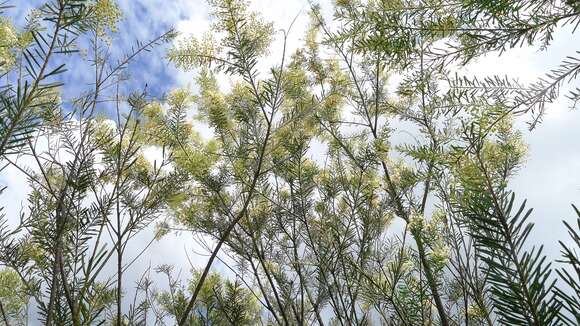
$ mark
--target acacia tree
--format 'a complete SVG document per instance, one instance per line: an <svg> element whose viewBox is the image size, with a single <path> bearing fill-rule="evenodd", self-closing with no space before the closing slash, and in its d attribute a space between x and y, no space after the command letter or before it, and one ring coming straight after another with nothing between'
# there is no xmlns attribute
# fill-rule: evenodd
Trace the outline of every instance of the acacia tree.
<svg viewBox="0 0 580 326"><path fill-rule="evenodd" d="M481 82L449 77L452 72L441 62L466 64L473 56L517 46L524 36L531 44L540 35L549 37L559 21L575 22L579 14L573 5L553 4L538 19L528 14L535 4L510 2L498 7L480 2L455 4L411 2L375 2L343 1L336 3L332 27L313 5L313 22L304 47L296 52L287 67L273 68L280 74L282 118L264 155L252 169L266 167L259 183L247 182L242 187L249 195L238 215L227 197L202 185L201 201L190 198L176 210L177 220L195 231L218 236L218 250L224 242L235 274L258 288L271 320L285 324L333 323L344 324L365 324L379 319L388 324L528 324L538 325L575 323L574 295L563 297L554 282L551 265L538 249L525 244L532 227L523 203L515 210L515 198L506 185L520 165L526 149L512 122L517 114L533 110L556 97L557 87L574 76L574 68L550 85L512 86L496 78ZM219 189L239 191L237 163L245 158L229 151L224 141L233 135L248 136L237 129L251 108L240 113L245 93L259 109L260 91L267 92L271 88L241 69L253 40L245 35L250 32L258 43L261 28L246 29L255 20L255 14L240 12L243 2L215 1L218 31L228 34L223 41L190 39L170 52L170 59L183 68L201 67L201 92L195 102L214 128L219 146L216 161L231 160L230 165L219 165ZM242 77L247 84L223 94L211 76L211 93L207 89L208 69ZM393 237L386 226L392 219L401 219L404 226L400 237ZM314 162L308 150L314 141L322 143L326 154ZM387 91L388 74L399 74L402 78L395 92ZM414 141L406 142L392 138L398 130L412 130ZM453 52L440 54L435 47L446 40ZM496 18L500 27L485 30L480 25ZM569 273L560 272L568 284L578 284ZM268 129L259 124L250 124L252 132ZM569 263L571 248L563 249ZM224 230L223 219L231 221ZM194 292L189 305L197 300ZM262 51L262 42L254 48Z"/></svg>
<svg viewBox="0 0 580 326"><path fill-rule="evenodd" d="M123 260L124 251L131 239L154 220L164 206L176 176L166 172L167 157L153 166L143 159L141 148L144 140L136 117L146 104L146 93L122 97L119 89L126 66L136 55L170 38L173 33L169 32L146 43L140 43L116 62L109 56L110 36L121 14L114 2L106 0L101 1L59 0L45 3L32 12L24 30L18 33L14 27L4 27L5 39L18 41L6 49L4 71L7 83L2 90L2 162L19 170L29 182L31 189L26 210L22 213L16 226L10 227L2 215L1 262L7 277L17 276L22 300L29 296L39 311L35 316L46 325L86 325L109 320L120 326L126 318L121 305L123 272L134 262ZM64 56L76 56L83 44L88 44L87 62L93 69L94 87L71 99L61 100L60 90L66 88ZM113 99L116 121L99 118L97 114L109 97ZM1 309L5 324L24 322L21 318L13 319L19 309L11 297L9 310ZM116 275L102 274L116 257ZM11 215L12 221L19 219Z"/></svg>
<svg viewBox="0 0 580 326"><path fill-rule="evenodd" d="M0 320L9 325L28 322L28 304L33 304L41 313L32 315L46 325L133 324L226 325L372 325L576 325L579 321L580 265L577 250L580 238L574 225L566 224L572 241L562 240L562 257L558 266L527 238L532 233L531 212L509 189L509 181L521 166L526 151L522 135L513 125L522 113L532 112L532 126L539 122L546 103L556 98L559 87L577 77L577 60L571 57L551 80L528 86L497 77L481 80L458 77L454 70L477 56L501 52L525 43L548 46L551 35L562 23L576 23L580 15L574 2L530 1L335 1L332 17L325 17L318 5L311 5L309 28L299 49L285 48L292 25L279 33L243 0L210 0L214 28L201 39L184 37L169 50L167 59L181 69L195 71L198 93L178 88L159 98L145 88L125 94L127 64L140 53L175 36L172 31L136 46L116 63L110 55L111 37L121 13L111 0L53 0L34 12L27 26L20 32L6 20L0 21L0 58L7 82L1 91L0 159L28 178L31 189L27 207L14 228L3 215L0 231ZM155 238L191 231L210 252L204 268L192 270L187 282L177 275L173 266L163 265L145 269L130 298L124 276L128 268L150 248L147 244L136 257L127 257L126 250L135 236L156 223ZM71 99L62 99L59 90L67 88L64 65L58 63L85 45L93 87ZM144 158L143 149L152 146L161 150L161 159L151 163ZM202 122L214 132L211 140L203 139L196 129ZM211 271L216 259L231 272L231 278ZM153 284L149 273L165 275L168 284ZM284 47L277 51L270 45L277 37ZM264 65L273 57L279 59L272 68ZM576 103L575 90L568 95ZM232 87L221 84L225 77Z"/></svg>

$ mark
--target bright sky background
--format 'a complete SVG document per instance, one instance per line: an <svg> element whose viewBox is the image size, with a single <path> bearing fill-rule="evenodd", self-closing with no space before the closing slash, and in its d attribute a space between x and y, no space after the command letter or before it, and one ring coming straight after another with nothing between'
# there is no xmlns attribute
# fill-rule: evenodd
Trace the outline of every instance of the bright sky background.
<svg viewBox="0 0 580 326"><path fill-rule="evenodd" d="M560 102L550 105L544 120L533 132L524 129L525 139L529 145L529 155L526 164L511 184L519 200L528 198L528 206L534 208L531 219L536 225L531 239L545 245L547 254L553 259L559 252L558 240L567 239L562 220L572 221L575 216L570 204L580 204L580 112L569 110L570 102L562 97ZM186 35L192 33L199 36L211 26L208 8L205 0L117 0L126 16L120 27L120 39L112 40L117 50L127 52L136 40L145 41L162 33L173 26ZM568 55L574 54L580 41L580 32L572 35L568 27L554 35L554 41L547 52L540 52L535 48L528 48L511 50L499 58L491 55L480 59L468 67L469 72L479 75L504 74L519 78L523 82L532 82L554 68ZM165 49L159 48L140 57L128 67L132 77L131 87L141 90L147 82L151 94L160 95L174 87L190 85L194 89L194 72L185 73L178 71L163 59ZM191 234L182 233L178 236L170 235L158 242L153 243L150 249L127 273L127 285L139 278L137 274L149 265L173 264L185 274L190 270L186 252L195 266L204 266L206 258L191 251L200 251ZM291 32L289 42L290 51L299 45L308 22L307 10L309 6L307 0L252 0L252 8L259 11L269 20L275 22L276 29L285 29L298 14L298 18ZM27 179L14 168L8 168L0 174L0 184L9 187L0 198L0 205L5 206L9 219L15 221L21 208L26 207ZM68 62L67 93L71 97L79 89L86 89L92 76L86 74L79 59ZM16 7L9 12L17 24L22 24L24 13L40 0L12 0ZM134 239L130 249L129 257L140 251L151 239L152 234L148 232ZM281 53L281 37L278 37L272 50L271 65ZM329 9L329 0L320 1L324 9ZM224 270L224 266L217 263L217 269ZM71 85L79 85L78 89Z"/></svg>

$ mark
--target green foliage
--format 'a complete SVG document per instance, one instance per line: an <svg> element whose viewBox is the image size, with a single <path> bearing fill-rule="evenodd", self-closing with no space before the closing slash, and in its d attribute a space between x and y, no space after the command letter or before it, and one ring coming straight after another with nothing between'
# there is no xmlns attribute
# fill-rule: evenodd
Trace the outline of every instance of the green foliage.
<svg viewBox="0 0 580 326"><path fill-rule="evenodd" d="M244 0L208 0L212 10L211 14L217 19L213 27L216 34L224 35L217 41L212 34L205 34L203 38L199 40L192 36L179 42L177 47L170 50L168 56L169 61L174 62L179 68L190 69L200 66L213 67L218 70L223 70L231 74L238 74L247 78L256 78L251 71L255 69L259 57L266 53L272 37L272 24L261 22L262 18L256 13L248 11L248 3Z"/></svg>
<svg viewBox="0 0 580 326"><path fill-rule="evenodd" d="M195 72L195 87L177 88L158 98L146 89L125 91L127 64L141 53L176 36L173 30L135 47L113 64L111 53L122 12L113 0L52 0L35 10L22 28L0 19L0 59L6 86L0 88L0 160L22 172L29 184L27 209L17 218L0 215L0 297L4 322L23 323L28 302L36 306L39 321L47 325L141 325L147 323L189 325L495 325L577 325L578 319L579 236L574 223L565 223L572 241L562 241L562 259L555 261L544 255L542 246L531 243L533 228L525 201L518 206L509 182L522 166L527 155L523 134L516 128L520 113L534 112L533 127L544 112L544 104L556 98L560 87L577 79L578 59L570 57L546 79L525 86L507 77L461 77L454 70L482 55L499 54L519 46L537 45L548 50L553 32L563 24L578 23L578 7L572 2L534 1L335 1L331 17L313 4L303 46L286 49L290 28L282 31L284 48L273 54L274 27L242 0L210 0L213 27L200 38L185 36L168 49L167 59L180 69ZM210 253L206 266L183 279L168 264L146 269L134 288L125 283L127 270L160 238L179 235L190 231ZM79 55L94 68L87 72L96 80L87 91L66 99L65 56ZM153 229L152 241L134 258L126 254L135 237ZM216 259L232 273L227 277L211 270ZM167 285L152 282L151 270L167 277ZM266 57L279 57L273 67L264 66ZM207 140L196 129L207 128L213 133ZM32 167L17 159L31 157ZM568 95L576 102L576 90ZM159 154L151 161L150 150Z"/></svg>
<svg viewBox="0 0 580 326"><path fill-rule="evenodd" d="M215 7L217 37L206 34L204 42L183 43L170 51L170 60L183 68L203 67L199 75L200 94L195 100L201 117L213 128L220 143L217 173L193 192L194 199L185 199L180 221L194 230L210 235L219 233L240 271L251 270L265 300L264 305L277 323L300 323L301 318L319 319L324 306L332 312L331 322L344 324L365 323L377 314L387 323L419 324L471 322L490 325L495 318L505 323L555 324L562 318L549 265L539 249L527 249L526 240L531 231L525 213L512 214L506 186L525 158L525 145L512 124L513 116L546 101L537 95L541 87L526 87L498 77L483 80L452 77L442 65L424 64L454 61L465 64L477 55L518 46L524 38L531 42L552 32L547 23L533 31L531 27L523 27L526 14L510 16L506 12L536 8L533 4L466 2L457 4L389 1L374 2L336 1L332 29L318 6L313 6L312 25L307 32L305 47L297 50L287 67L272 70L273 81L258 81L255 61L263 52L262 44L252 44L253 35L238 26L251 25L253 15L245 13L246 7L232 8L230 2L210 3ZM264 157L271 166L255 185L248 172L260 167L262 160L251 159L256 136L272 133L272 142ZM278 92L268 84L282 79L282 117L272 130L263 106L275 108L268 97ZM395 216L408 226L401 239L383 251L385 228ZM392 145L391 137L402 120L417 129L418 141ZM308 151L313 141L322 142L327 149L324 168L308 159ZM214 74L222 72L243 78L243 83L236 83L228 94L221 91ZM396 94L387 94L389 69L403 75ZM430 195L436 196L438 210L428 218L424 217ZM434 43L447 39L451 53L436 53ZM496 30L483 28L483 22L494 18L501 27ZM247 192L240 216L239 204L233 198ZM520 35L501 34L509 29L518 24ZM557 21L560 13L550 8L544 13ZM450 84L449 91L440 91L441 82ZM405 241L407 233L414 239L414 246ZM568 12L570 20L576 19L575 12ZM235 224L221 223L224 217ZM323 58L321 48L331 55ZM267 121L259 119L261 109Z"/></svg>
<svg viewBox="0 0 580 326"><path fill-rule="evenodd" d="M260 319L261 310L256 299L250 291L241 284L238 280L232 281L225 279L217 273L212 273L206 279L193 310L188 318L187 325L255 325ZM157 299L163 309L176 318L179 318L183 312L187 303L187 298L186 289L180 285L173 285L169 291L163 291L157 294ZM194 286L199 280L202 271L194 271L188 287L189 292L193 290ZM161 267L158 272L169 273L171 269L165 267Z"/></svg>
<svg viewBox="0 0 580 326"><path fill-rule="evenodd" d="M572 241L568 244L561 240L559 242L562 247L562 258L561 262L565 264L562 268L558 269L557 273L559 277L569 289L559 287L555 289L556 295L556 300L560 301L565 312L559 316L561 318L560 323L567 325L572 325L577 324L580 320L580 316L578 312L580 309L579 303L580 293L580 257L576 251L580 244L579 230L580 224L580 211L573 204L573 208L577 216L576 223L577 228L572 224L564 222Z"/></svg>
<svg viewBox="0 0 580 326"><path fill-rule="evenodd" d="M8 268L0 269L0 303L2 306L2 317L7 319L12 323L16 325L24 325L25 321L25 316L29 297L23 284L20 278L16 272Z"/></svg>

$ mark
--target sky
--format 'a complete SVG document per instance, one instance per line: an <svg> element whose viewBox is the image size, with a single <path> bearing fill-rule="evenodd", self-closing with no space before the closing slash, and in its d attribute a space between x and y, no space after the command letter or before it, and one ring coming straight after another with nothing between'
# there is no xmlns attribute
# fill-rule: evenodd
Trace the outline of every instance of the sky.
<svg viewBox="0 0 580 326"><path fill-rule="evenodd" d="M580 112L569 108L570 103L562 98L549 106L543 122L533 131L527 131L523 122L521 124L524 137L529 147L529 153L525 164L510 184L519 200L527 199L529 207L535 208L530 219L536 224L531 241L545 245L546 254L553 259L559 254L558 240L567 238L561 220L574 221L574 213L570 205L575 203L580 205ZM211 22L208 6L204 0L117 0L124 14L124 19L119 27L121 32L113 42L118 50L117 56L129 50L137 40L146 41L155 37L174 27L183 35L193 34L199 36L210 28ZM580 44L580 33L572 34L569 27L555 33L550 49L544 52L532 47L511 50L499 57L495 54L480 58L466 67L467 73L479 76L498 74L519 78L523 82L533 82L551 69L556 68L562 59L578 50L575 46ZM149 91L153 94L159 96L175 87L189 86L195 90L194 73L179 71L163 59L166 48L159 47L139 57L128 68L131 78L129 87L140 89L147 83ZM177 236L171 235L153 243L146 255L139 259L126 275L129 283L139 278L138 272L150 265L173 264L186 275L190 267L189 262L201 268L207 259L191 234L182 233ZM296 22L290 32L288 46L291 50L299 45L308 22L308 0L254 0L250 6L275 23L276 29L286 29L296 16ZM7 215L14 221L21 209L26 207L27 179L13 168L9 167L0 173L0 184L7 186L7 191L0 196L0 205L5 206ZM66 78L68 96L88 85L89 79L83 73L83 63L79 60L71 60L67 62L69 71ZM18 25L23 22L24 13L39 3L39 0L11 0L15 7L8 13ZM133 240L129 255L135 255L151 240L152 232L147 232ZM275 63L281 52L281 38L277 37L271 52L271 62ZM328 9L330 0L321 1L322 7ZM225 272L225 267L217 262L216 269ZM203 134L210 134L205 130L199 130Z"/></svg>

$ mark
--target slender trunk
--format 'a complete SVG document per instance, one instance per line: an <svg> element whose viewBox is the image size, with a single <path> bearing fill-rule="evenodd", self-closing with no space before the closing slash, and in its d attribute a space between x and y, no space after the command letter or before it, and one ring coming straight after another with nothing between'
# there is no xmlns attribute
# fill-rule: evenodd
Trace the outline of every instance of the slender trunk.
<svg viewBox="0 0 580 326"><path fill-rule="evenodd" d="M416 242L421 262L423 266L425 275L427 279L427 282L436 305L437 310L439 314L440 321L442 326L448 326L449 324L447 316L445 312L445 308L442 301L441 296L438 289L438 285L433 272L429 263L427 260L427 255L425 251L425 247L422 238L421 234L413 234Z"/></svg>
<svg viewBox="0 0 580 326"><path fill-rule="evenodd" d="M258 286L264 297L265 303L266 303L266 307L272 314L277 324L280 324L280 320L277 313L276 312L269 299L268 298L268 294L265 289L262 283L261 278L259 275L259 272L251 256L247 258L249 262L256 279Z"/></svg>
<svg viewBox="0 0 580 326"><path fill-rule="evenodd" d="M256 240L252 232L250 236L252 239L252 243L260 264L266 275L267 280L271 287L274 294L275 299L280 311L282 317L284 321L285 325L290 325L283 305L277 290L273 278L268 270L264 260L265 256L263 255L263 251L261 251L257 244Z"/></svg>
<svg viewBox="0 0 580 326"><path fill-rule="evenodd" d="M63 19L64 11L64 7L61 1L60 5L58 18L55 24L55 28L52 37L51 43L48 50L43 64L38 75L38 77L35 81L27 98L23 106L27 107L30 103L35 92L44 76L44 73L48 65L49 60L56 46L58 35L61 29L61 23ZM56 298L56 292L58 288L58 262L61 254L61 251L57 248L52 268L52 282L46 320L46 325L48 326L52 325L53 314L52 310L53 310Z"/></svg>
<svg viewBox="0 0 580 326"><path fill-rule="evenodd" d="M116 316L116 324L117 326L121 326L122 312L122 272L123 274L122 267L122 252L119 243L119 247L117 250L117 282L116 301L117 307Z"/></svg>
<svg viewBox="0 0 580 326"><path fill-rule="evenodd" d="M57 249L55 255L51 273L52 277L52 282L50 292L49 303L47 309L46 326L51 326L53 321L53 311L56 299L57 292L59 288L59 281L58 274L59 276L58 267L58 261L60 258L61 251Z"/></svg>

